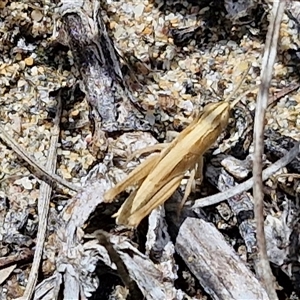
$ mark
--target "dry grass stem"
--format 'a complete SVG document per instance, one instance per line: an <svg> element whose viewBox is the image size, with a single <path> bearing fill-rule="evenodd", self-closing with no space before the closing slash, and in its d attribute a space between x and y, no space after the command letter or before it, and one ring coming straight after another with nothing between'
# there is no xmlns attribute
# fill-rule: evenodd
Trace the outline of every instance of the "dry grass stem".
<svg viewBox="0 0 300 300"><path fill-rule="evenodd" d="M33 294L37 283L39 271L47 229L47 224L52 188L48 183L42 182L40 186L40 192L38 200L39 225L37 234L37 238L35 250L34 257L28 280L24 294L22 297L18 298L18 300L30 300ZM58 103L57 108L56 115L53 121L54 125L51 129L52 133L49 150L47 163L45 169L51 174L55 173L56 169L57 157L57 146L59 137L60 129L60 120L62 111L62 107L61 98L59 94L57 98Z"/></svg>
<svg viewBox="0 0 300 300"><path fill-rule="evenodd" d="M70 189L71 190L78 192L80 188L70 183L59 176L50 172L46 170L46 168L38 163L31 155L27 153L25 149L20 145L11 137L6 132L6 128L5 130L4 126L0 125L0 139L9 147L34 170L34 175L35 175L42 180L49 182L49 184L55 182L64 186Z"/></svg>
<svg viewBox="0 0 300 300"><path fill-rule="evenodd" d="M261 81L257 98L255 121L254 122L254 153L253 174L254 186L253 184L254 208L257 230L257 234L256 232L259 259L257 268L258 274L263 283L270 298L275 300L278 299L274 284L273 275L270 266L266 248L266 240L264 230L264 200L262 170L262 158L264 146L264 127L265 115L268 104L268 98L270 83L271 82L273 66L275 62L277 51L277 46L280 26L284 11L285 5L285 1L274 1L271 13L270 23L268 29L265 46L265 50L262 62Z"/></svg>

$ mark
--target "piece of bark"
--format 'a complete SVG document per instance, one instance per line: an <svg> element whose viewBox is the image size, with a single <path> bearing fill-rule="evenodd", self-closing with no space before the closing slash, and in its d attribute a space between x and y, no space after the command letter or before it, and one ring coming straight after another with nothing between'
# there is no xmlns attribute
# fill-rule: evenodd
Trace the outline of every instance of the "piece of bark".
<svg viewBox="0 0 300 300"><path fill-rule="evenodd" d="M124 171L114 167L108 168L106 164L111 164L111 157L117 157L121 160L125 160L128 156L127 151L132 152L154 144L155 140L149 133L141 132L125 133L116 140L110 143L112 151L103 162L94 167L92 173L81 191L69 201L67 205L60 215L61 224L57 224L57 238L56 245L58 252L56 263L55 280L61 278L65 284L61 289L65 299L76 299L87 297L95 291L99 285L94 273L98 261L100 261L111 269L116 270L105 248L96 241L90 241L83 243L83 228L91 215L97 208L102 212L97 224L97 229L106 229L109 224L113 224L114 220L110 217L116 210L116 206L121 206L116 202L109 204L103 204L103 194L113 185L113 179L125 176ZM173 258L174 246L165 235L166 226L164 222L158 224L159 233L155 224L150 220L155 235L148 245L148 251L161 249L161 257L158 264L154 263L148 256L141 253L127 240L114 234L109 235L110 242L128 269L131 279L135 281L144 295L145 299L189 299L184 292L175 288L174 283L176 279L176 266ZM41 294L46 293L55 299L58 295L59 289L53 289L46 280L36 288L40 291L36 299L45 300ZM154 211L152 216L156 221L162 220L155 218ZM134 161L129 164L133 167Z"/></svg>
<svg viewBox="0 0 300 300"><path fill-rule="evenodd" d="M61 246L57 261L57 271L62 273L65 282L64 299L77 299L87 293L95 290L97 283L93 281L92 271L98 260L100 260L112 269L113 267L111 261L104 246L89 242L81 245L80 237L82 237L81 228L95 207L101 203L103 199L103 195L110 183L108 179L102 173L102 179L98 173L99 179L83 191L74 198L73 205L69 205L62 213L62 219L66 221L64 228L60 228L59 234ZM187 296L181 290L177 290L174 286L174 274L170 274L168 265L164 268L163 264L157 266L152 262L150 258L140 252L125 238L121 236L110 235L110 242L121 258L129 272L130 278L134 280L139 287L146 299L183 299ZM167 246L163 249L165 253L169 251L172 245ZM104 165L100 172L107 173ZM109 209L107 204L107 210Z"/></svg>
<svg viewBox="0 0 300 300"><path fill-rule="evenodd" d="M12 264L14 265L11 265L7 267L0 269L0 284L3 284L12 273L14 271L17 266L17 264Z"/></svg>
<svg viewBox="0 0 300 300"><path fill-rule="evenodd" d="M86 1L61 1L62 4L59 10L63 25L63 33L67 40L67 44L70 48L74 57L74 61L82 77L82 88L86 94L87 100L92 108L92 115L96 123L101 121L101 130L108 132L134 130L150 130L148 124L143 120L143 116L137 109L137 104L127 87L121 71L120 62L112 41L109 36L101 16L101 11L100 2L95 0L88 0Z"/></svg>
<svg viewBox="0 0 300 300"><path fill-rule="evenodd" d="M116 265L119 276L121 279L123 283L129 290L129 295L127 298L131 300L138 300L142 298L143 298L143 296L136 283L136 282L131 279L128 272L127 268L117 252L112 245L109 240L109 236L105 231L101 230L97 230L94 234L101 245L105 248L109 255L112 263Z"/></svg>
<svg viewBox="0 0 300 300"><path fill-rule="evenodd" d="M253 202L250 195L245 192L243 192L227 199L229 205L233 213L236 217L239 228L240 233L243 238L244 239L248 254L252 256L257 253L256 242L256 229L254 217L254 207ZM210 164L209 164L207 168L206 175L209 181L217 187L220 191L224 191L233 187L237 185L233 177L228 174L223 168L218 168Z"/></svg>
<svg viewBox="0 0 300 300"><path fill-rule="evenodd" d="M154 262L156 267L162 272L164 278L168 278L164 285L170 285L170 290L174 289L175 281L178 277L177 272L177 266L174 258L175 248L168 231L168 227L167 223L165 219L165 210L163 205L161 205L153 210L149 216L148 221L148 230L146 238L145 248L145 252L148 257Z"/></svg>
<svg viewBox="0 0 300 300"><path fill-rule="evenodd" d="M253 273L247 268L232 248L228 245L220 232L211 224L200 219L191 218L187 218L184 222L181 227L176 241L175 248L178 253L183 259L189 268L199 281L207 293L214 299L230 300L251 299L269 299L265 291L260 283L255 277Z"/></svg>
<svg viewBox="0 0 300 300"><path fill-rule="evenodd" d="M40 284L36 286L35 294L34 295L33 300L54 300L58 299L58 297L62 282L63 279L61 274L59 272L55 272L52 276L47 278L40 283Z"/></svg>
<svg viewBox="0 0 300 300"><path fill-rule="evenodd" d="M118 252L127 268L132 279L136 282L143 294L145 298L150 300L163 299L186 299L188 298L186 294L180 290L178 290L174 287L172 278L165 277L167 274L162 270L157 267L148 257L140 252L127 241L122 237L111 236L111 241L114 245L115 250Z"/></svg>

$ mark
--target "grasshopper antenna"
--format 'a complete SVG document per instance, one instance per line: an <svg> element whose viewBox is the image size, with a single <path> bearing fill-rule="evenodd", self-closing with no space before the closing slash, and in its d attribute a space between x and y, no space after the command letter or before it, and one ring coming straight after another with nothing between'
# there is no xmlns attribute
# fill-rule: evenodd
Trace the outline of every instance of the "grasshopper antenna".
<svg viewBox="0 0 300 300"><path fill-rule="evenodd" d="M249 71L251 67L252 66L248 66L247 70L244 73L242 77L242 78L238 84L234 89L230 95L226 97L224 101L229 102L229 101L237 92L240 88L249 72ZM237 103L245 96L245 93L244 93L240 96L230 104L230 108L232 109L236 104Z"/></svg>

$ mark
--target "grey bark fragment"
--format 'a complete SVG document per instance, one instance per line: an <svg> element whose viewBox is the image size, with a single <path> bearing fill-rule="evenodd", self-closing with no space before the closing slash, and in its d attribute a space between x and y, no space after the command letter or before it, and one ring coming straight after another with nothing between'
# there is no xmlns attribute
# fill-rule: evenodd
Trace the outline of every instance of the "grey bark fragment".
<svg viewBox="0 0 300 300"><path fill-rule="evenodd" d="M199 281L208 294L214 299L230 300L251 299L269 299L265 291L262 286L252 273L244 264L232 248L228 245L220 232L211 224L199 219L187 218L182 225L179 231L175 246L176 250Z"/></svg>

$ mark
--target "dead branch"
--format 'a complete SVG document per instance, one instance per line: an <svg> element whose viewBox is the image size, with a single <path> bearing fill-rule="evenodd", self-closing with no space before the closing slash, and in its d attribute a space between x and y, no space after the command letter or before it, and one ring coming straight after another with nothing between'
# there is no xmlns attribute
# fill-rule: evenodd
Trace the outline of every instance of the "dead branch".
<svg viewBox="0 0 300 300"><path fill-rule="evenodd" d="M230 246L226 242L224 238L213 225L200 219L191 218L187 218L181 226L178 235L175 246L177 251L184 260L189 268L197 278L206 291L214 299L226 299L230 300L251 299L270 299L260 283L240 259ZM208 239L211 242L207 243Z"/></svg>

